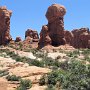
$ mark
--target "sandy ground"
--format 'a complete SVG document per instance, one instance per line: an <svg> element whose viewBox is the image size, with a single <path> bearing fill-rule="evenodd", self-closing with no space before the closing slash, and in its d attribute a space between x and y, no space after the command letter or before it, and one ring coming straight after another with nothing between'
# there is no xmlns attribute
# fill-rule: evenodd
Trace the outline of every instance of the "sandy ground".
<svg viewBox="0 0 90 90"><path fill-rule="evenodd" d="M8 58L0 57L0 70L7 70L8 71L10 75L14 75L22 77L22 79L30 79L34 85L33 86L30 90L44 90L45 88L45 86L42 86L42 87L37 84L40 78L43 74L48 74L46 73L50 72L50 70L46 68L39 67L33 66L29 66L27 63L17 62L14 60L10 58ZM10 82L5 79L5 77L0 77L0 90L15 90L15 89L18 85L18 83L14 82Z"/></svg>

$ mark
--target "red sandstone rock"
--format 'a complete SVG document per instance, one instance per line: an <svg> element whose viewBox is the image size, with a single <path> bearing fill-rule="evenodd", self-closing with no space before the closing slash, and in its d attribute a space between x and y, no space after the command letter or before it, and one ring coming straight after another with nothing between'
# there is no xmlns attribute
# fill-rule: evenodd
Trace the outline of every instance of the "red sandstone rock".
<svg viewBox="0 0 90 90"><path fill-rule="evenodd" d="M58 4L54 4L52 5L48 8L48 9L46 13L46 17L48 21L48 24L43 26L41 31L40 34L40 39L38 44L39 48L41 48L48 45L51 46L51 45L54 46L58 46L67 44L76 48L90 48L90 33L88 28L74 29L74 30L70 32L71 31L65 31L64 28L64 16L66 12L66 10L64 6Z"/></svg>
<svg viewBox="0 0 90 90"><path fill-rule="evenodd" d="M10 10L6 10L8 9L4 6L5 7L0 7L0 45L4 44L3 45L10 43L8 42L12 40L12 39L10 35L10 19L12 12Z"/></svg>
<svg viewBox="0 0 90 90"><path fill-rule="evenodd" d="M29 36L31 38L32 38L33 43L34 42L38 42L39 38L38 32L34 30L28 29L25 33L25 38Z"/></svg>
<svg viewBox="0 0 90 90"><path fill-rule="evenodd" d="M76 29L72 31L72 32L74 36L72 42L72 44L71 45L76 48L86 48L90 47L88 41L90 40L90 36L89 29L87 28L83 28L79 29Z"/></svg>
<svg viewBox="0 0 90 90"><path fill-rule="evenodd" d="M88 47L90 50L90 40L88 40Z"/></svg>
<svg viewBox="0 0 90 90"><path fill-rule="evenodd" d="M45 24L43 27L42 25L42 29L40 33L39 45L38 43L39 47L39 48L43 47L47 45L50 45L51 43L51 38L49 37L48 28Z"/></svg>
<svg viewBox="0 0 90 90"><path fill-rule="evenodd" d="M64 33L65 35L66 43L70 45L72 41L73 36L74 37L72 32L68 31L65 31Z"/></svg>
<svg viewBox="0 0 90 90"><path fill-rule="evenodd" d="M46 17L48 20L48 25L42 27L41 33L40 34L39 47L41 47L41 48L49 44L50 45L56 46L63 45L67 42L66 41L64 35L64 23L63 18L66 12L66 8L65 10L64 6L58 4L54 4L52 5L48 8L48 9L46 13Z"/></svg>
<svg viewBox="0 0 90 90"><path fill-rule="evenodd" d="M22 41L21 37L16 37L16 38L15 42L19 42Z"/></svg>
<svg viewBox="0 0 90 90"><path fill-rule="evenodd" d="M23 40L24 44L29 44L33 42L33 38L32 38L29 36L28 35L24 41Z"/></svg>
<svg viewBox="0 0 90 90"><path fill-rule="evenodd" d="M51 5L48 9L46 13L46 16L49 22L53 22L56 18L63 17L65 15L66 11L65 7L61 5L57 4L52 4L54 5Z"/></svg>
<svg viewBox="0 0 90 90"><path fill-rule="evenodd" d="M64 28L64 16L66 12L66 10L64 6L58 4L55 4L51 5L48 9L46 13L46 17L48 21L48 24L43 26L41 31L40 34L40 40L37 32L38 31L36 31L29 29L25 32L25 39L23 43L24 44L26 45L34 42L34 43L36 47L36 44L39 40L38 47L41 48L45 46L50 46L51 48L51 44L53 46L58 46L68 44L76 48L90 48L90 32L88 28L74 29L74 30L70 32L71 31L65 31ZM6 7L0 7L0 45L5 45L9 43L12 39L10 35L10 19L12 12L6 9ZM15 41L17 42L21 41L21 38L17 36Z"/></svg>

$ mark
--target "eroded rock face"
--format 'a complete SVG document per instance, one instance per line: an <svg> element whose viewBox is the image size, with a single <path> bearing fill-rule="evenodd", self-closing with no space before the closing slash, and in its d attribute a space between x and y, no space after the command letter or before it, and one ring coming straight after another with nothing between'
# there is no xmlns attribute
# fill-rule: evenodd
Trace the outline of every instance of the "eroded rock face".
<svg viewBox="0 0 90 90"><path fill-rule="evenodd" d="M46 17L48 21L48 25L45 25L43 26L40 34L39 47L42 47L40 48L44 47L44 46L49 44L55 46L64 45L66 42L64 35L64 22L63 18L66 12L66 8L65 10L64 6L58 4L54 4L52 5L48 8L48 9L46 13Z"/></svg>
<svg viewBox="0 0 90 90"><path fill-rule="evenodd" d="M51 39L48 32L48 26L44 25L43 27L42 25L42 29L40 33L39 45L38 43L39 48L43 47L47 45L50 45L52 43L51 40Z"/></svg>
<svg viewBox="0 0 90 90"><path fill-rule="evenodd" d="M67 44L71 45L72 43L72 41L74 37L73 33L69 31L64 31L64 32L66 43Z"/></svg>
<svg viewBox="0 0 90 90"><path fill-rule="evenodd" d="M72 42L72 44L71 45L76 48L90 48L90 33L88 28L83 28L79 29L76 29L72 31L72 32L74 36L72 39L73 39Z"/></svg>
<svg viewBox="0 0 90 90"><path fill-rule="evenodd" d="M13 40L12 39L10 35L10 18L12 13L9 9L8 11L7 9L4 5L4 7L0 7L0 45L5 45L9 43L9 41Z"/></svg>
<svg viewBox="0 0 90 90"><path fill-rule="evenodd" d="M57 46L63 45L67 44L74 47L75 48L90 48L90 32L88 28L75 29L72 31L70 31L64 30L64 16L66 12L66 10L64 6L58 4L55 4L51 5L48 9L46 13L46 17L48 21L48 24L43 26L41 31L40 34L40 39L38 45L39 48L41 48L48 45Z"/></svg>
<svg viewBox="0 0 90 90"><path fill-rule="evenodd" d="M29 36L28 35L24 41L23 40L24 44L32 44L33 40L34 39Z"/></svg>
<svg viewBox="0 0 90 90"><path fill-rule="evenodd" d="M38 32L34 30L28 29L25 33L25 38L29 36L31 38L32 38L33 43L34 42L38 42L39 41L39 37Z"/></svg>
<svg viewBox="0 0 90 90"><path fill-rule="evenodd" d="M54 20L60 17L63 17L65 15L66 11L65 7L61 5L57 4L52 4L54 5L51 5L48 9L46 13L46 18L47 18L49 23L53 22Z"/></svg>
<svg viewBox="0 0 90 90"><path fill-rule="evenodd" d="M16 37L16 38L15 42L19 42L22 41L21 37Z"/></svg>

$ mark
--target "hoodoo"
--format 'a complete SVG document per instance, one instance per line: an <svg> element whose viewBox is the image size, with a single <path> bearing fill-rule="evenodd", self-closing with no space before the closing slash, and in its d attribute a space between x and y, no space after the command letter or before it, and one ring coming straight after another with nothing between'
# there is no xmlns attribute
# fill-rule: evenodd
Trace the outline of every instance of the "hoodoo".
<svg viewBox="0 0 90 90"><path fill-rule="evenodd" d="M8 44L10 40L12 40L11 36L10 35L10 18L12 14L12 11L8 10L7 9L4 5L3 7L0 7L0 45L4 45Z"/></svg>
<svg viewBox="0 0 90 90"><path fill-rule="evenodd" d="M39 47L42 47L49 44L53 46L65 45L66 41L65 42L64 31L64 16L66 12L66 10L64 6L58 4L55 4L51 5L48 9L46 13L46 17L48 21L48 24L43 26L40 34Z"/></svg>

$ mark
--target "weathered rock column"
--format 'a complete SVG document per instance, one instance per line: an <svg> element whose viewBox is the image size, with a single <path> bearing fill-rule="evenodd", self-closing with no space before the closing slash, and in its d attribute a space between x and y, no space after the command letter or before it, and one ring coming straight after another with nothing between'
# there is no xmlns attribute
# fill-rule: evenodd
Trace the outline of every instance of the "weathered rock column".
<svg viewBox="0 0 90 90"><path fill-rule="evenodd" d="M6 10L8 9L4 6L2 7L0 7L0 45L4 45L8 44L11 39L12 39L10 35L10 19L12 12L10 10Z"/></svg>
<svg viewBox="0 0 90 90"><path fill-rule="evenodd" d="M66 12L66 10L64 6L58 4L54 4L52 5L48 8L48 9L46 13L46 17L48 21L48 25L45 26L48 28L44 29L46 28L43 29L42 27L41 33L39 34L41 34L39 42L39 47L41 47L42 45L42 47L46 45L50 44L54 46L65 45L66 41L65 42L64 31L64 16Z"/></svg>

